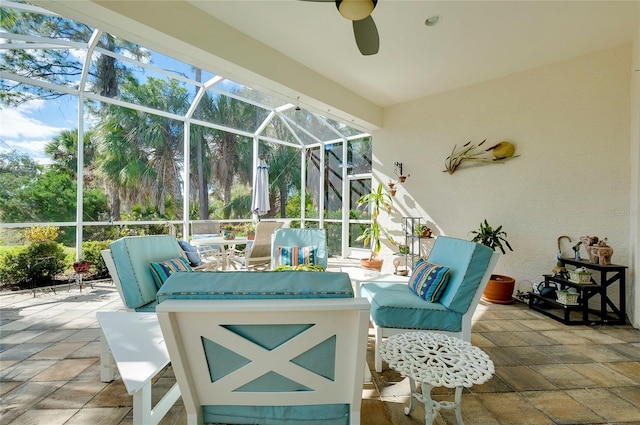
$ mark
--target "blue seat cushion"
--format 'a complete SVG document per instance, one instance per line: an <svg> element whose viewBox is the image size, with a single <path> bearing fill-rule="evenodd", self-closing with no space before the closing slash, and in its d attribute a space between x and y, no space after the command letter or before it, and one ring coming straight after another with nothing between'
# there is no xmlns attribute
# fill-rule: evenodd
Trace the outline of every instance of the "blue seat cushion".
<svg viewBox="0 0 640 425"><path fill-rule="evenodd" d="M348 274L340 272L325 272L285 271L281 272L263 271L249 272L245 271L227 272L214 272L194 271L187 273L175 273L170 276L157 293L157 301L160 303L168 299L273 299L296 298L353 298L353 291Z"/></svg>
<svg viewBox="0 0 640 425"><path fill-rule="evenodd" d="M137 310L156 301L157 286L154 280L149 263L181 257L183 252L174 236L168 235L152 235L148 236L130 236L119 239L110 243L110 248L116 269L121 283L124 301L128 308Z"/></svg>
<svg viewBox="0 0 640 425"><path fill-rule="evenodd" d="M449 277L447 285L439 300L442 305L449 309L462 314L466 313L492 257L493 250L485 245L465 240L443 236L439 236L436 240L427 260L432 263L439 264L449 267Z"/></svg>
<svg viewBox="0 0 640 425"><path fill-rule="evenodd" d="M340 425L349 425L349 406L344 404L330 404L331 405L273 406L203 406L204 423L225 424L249 424L272 425L301 425L305 424Z"/></svg>
<svg viewBox="0 0 640 425"><path fill-rule="evenodd" d="M137 312L150 312L155 313L157 304L158 304L157 301L154 301L139 307L135 308L136 313Z"/></svg>
<svg viewBox="0 0 640 425"><path fill-rule="evenodd" d="M362 285L360 294L371 302L371 316L374 322L380 327L406 329L427 330L437 330L453 332L460 332L462 328L462 314L448 309L439 303L425 301L413 292L406 283L392 282L370 282Z"/></svg>

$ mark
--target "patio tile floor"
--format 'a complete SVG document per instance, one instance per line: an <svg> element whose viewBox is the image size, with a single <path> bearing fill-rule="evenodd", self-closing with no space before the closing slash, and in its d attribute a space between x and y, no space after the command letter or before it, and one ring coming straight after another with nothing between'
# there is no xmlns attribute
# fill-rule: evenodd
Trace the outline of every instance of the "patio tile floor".
<svg viewBox="0 0 640 425"><path fill-rule="evenodd" d="M640 424L640 331L629 326L566 326L529 309L524 304L498 305L480 303L474 318L472 342L487 352L494 362L497 374L488 383L464 390L462 401L463 418L466 425L517 424ZM109 280L84 288L82 293L76 288L48 292L0 294L0 425L127 425L132 423L132 400L119 378L108 384L99 381L99 330L95 312L124 310L117 292ZM409 381L385 365L382 374L373 373L373 381L363 386L362 425L405 425L424 424L424 408L420 403L409 417L403 411L409 400ZM162 421L160 425L186 425L186 416L179 400ZM153 396L157 400L175 381L169 366L158 379ZM453 411L442 411L435 421L435 425L456 424ZM453 390L437 388L432 391L436 399L453 399ZM373 343L371 334L367 362L373 367Z"/></svg>

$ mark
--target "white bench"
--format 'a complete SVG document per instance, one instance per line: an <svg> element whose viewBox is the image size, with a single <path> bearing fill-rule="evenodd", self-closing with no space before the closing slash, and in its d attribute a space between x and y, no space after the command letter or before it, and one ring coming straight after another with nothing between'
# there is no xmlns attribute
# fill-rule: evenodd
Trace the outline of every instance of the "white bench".
<svg viewBox="0 0 640 425"><path fill-rule="evenodd" d="M111 382L115 376L114 362L129 394L133 396L133 425L157 425L181 395L177 382L155 406L151 406L152 386L152 379L170 363L169 356L159 324L155 313L119 312L97 312L96 316L102 331L101 338L101 382Z"/></svg>

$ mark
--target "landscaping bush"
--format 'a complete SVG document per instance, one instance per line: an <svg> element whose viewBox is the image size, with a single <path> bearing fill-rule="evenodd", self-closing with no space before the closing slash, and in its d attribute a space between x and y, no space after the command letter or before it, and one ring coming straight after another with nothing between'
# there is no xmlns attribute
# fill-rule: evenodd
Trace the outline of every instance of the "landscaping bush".
<svg viewBox="0 0 640 425"><path fill-rule="evenodd" d="M15 284L28 287L39 286L45 286L52 283L55 276L64 271L67 267L65 260L66 257L62 245L52 241L45 240L40 242L34 242L27 246L18 248L5 254L0 263L0 283L5 284Z"/></svg>
<svg viewBox="0 0 640 425"><path fill-rule="evenodd" d="M101 253L102 250L109 249L109 243L112 241L106 240L104 241L91 241L83 242L83 251L84 259L91 263L91 271L96 274L96 277L100 278L108 276L108 271Z"/></svg>

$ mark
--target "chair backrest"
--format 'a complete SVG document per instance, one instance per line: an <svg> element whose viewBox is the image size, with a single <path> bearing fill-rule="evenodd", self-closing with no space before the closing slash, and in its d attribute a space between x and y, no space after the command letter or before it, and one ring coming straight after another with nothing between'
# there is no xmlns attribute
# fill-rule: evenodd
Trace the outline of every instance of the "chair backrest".
<svg viewBox="0 0 640 425"><path fill-rule="evenodd" d="M213 423L259 423L263 425L282 424L296 418L296 423L359 424L369 317L369 303L364 298L343 298L339 299L215 300L168 300L158 304L157 313L190 424ZM233 417L246 418L247 422L229 421Z"/></svg>
<svg viewBox="0 0 640 425"><path fill-rule="evenodd" d="M268 265L271 258L271 239L274 232L283 226L283 222L269 221L261 221L257 223L255 233L255 238L245 255L245 266L248 268L257 265Z"/></svg>
<svg viewBox="0 0 640 425"><path fill-rule="evenodd" d="M100 250L103 258L108 271L116 288L125 307L129 311L135 311L134 309L126 306L125 300L123 292L122 287L110 249Z"/></svg>
<svg viewBox="0 0 640 425"><path fill-rule="evenodd" d="M218 221L210 220L194 222L191 223L191 237L194 239L208 237L216 236L220 234L220 226Z"/></svg>
<svg viewBox="0 0 640 425"><path fill-rule="evenodd" d="M293 246L297 247L310 246L316 247L315 264L322 265L326 270L328 263L327 238L325 229L304 229L287 228L277 230L274 234L271 246L271 268L278 266L278 246Z"/></svg>
<svg viewBox="0 0 640 425"><path fill-rule="evenodd" d="M450 268L449 279L446 289L440 298L440 303L450 310L463 314L467 312L490 265L493 257L493 250L485 245L465 240L443 236L438 236L428 257L429 262L445 265ZM498 258L494 258L494 265Z"/></svg>
<svg viewBox="0 0 640 425"><path fill-rule="evenodd" d="M148 236L136 236L124 237L110 243L110 249L116 271L121 284L123 301L128 309L137 309L155 301L158 288L154 280L150 267L150 262L159 262L180 257L184 255L175 237L170 235L152 235Z"/></svg>

